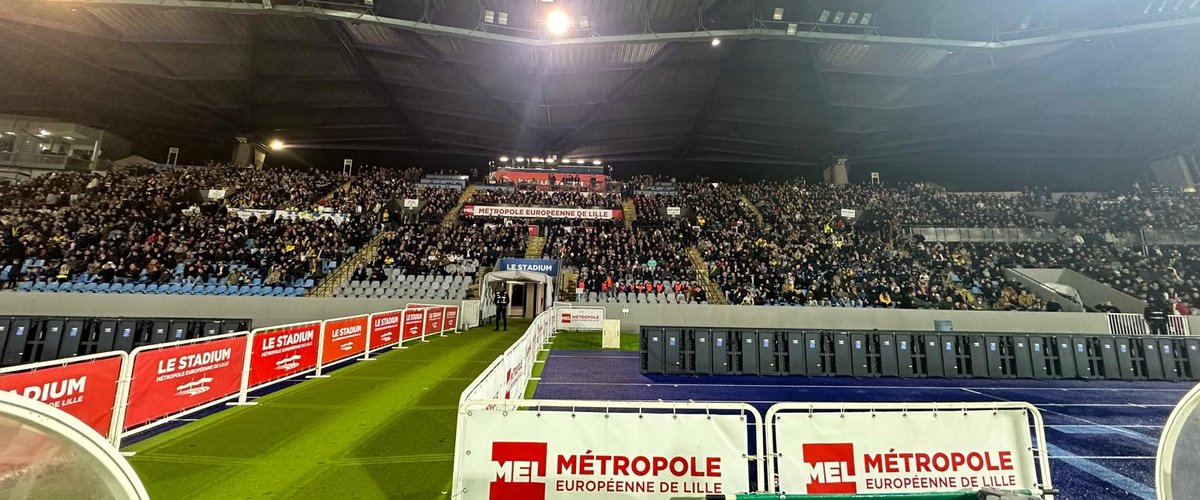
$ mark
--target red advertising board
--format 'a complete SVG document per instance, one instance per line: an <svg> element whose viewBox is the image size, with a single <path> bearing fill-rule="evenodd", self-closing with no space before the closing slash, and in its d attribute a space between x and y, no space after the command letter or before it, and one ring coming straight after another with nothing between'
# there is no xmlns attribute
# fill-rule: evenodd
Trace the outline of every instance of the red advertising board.
<svg viewBox="0 0 1200 500"><path fill-rule="evenodd" d="M370 351L383 347L397 343L400 339L400 330L404 312L402 311L393 311L391 312L379 313L371 315Z"/></svg>
<svg viewBox="0 0 1200 500"><path fill-rule="evenodd" d="M443 329L442 326L444 314L444 307L430 307L426 309L425 330L427 335L432 335L440 333Z"/></svg>
<svg viewBox="0 0 1200 500"><path fill-rule="evenodd" d="M133 376L130 387L124 428L129 429L165 416L202 405L239 392L248 335L241 335L205 342L189 343L173 347L143 351L136 354L133 360Z"/></svg>
<svg viewBox="0 0 1200 500"><path fill-rule="evenodd" d="M457 328L458 322L458 306L446 307L444 323L448 330L453 330Z"/></svg>
<svg viewBox="0 0 1200 500"><path fill-rule="evenodd" d="M425 309L406 309L403 314L403 325L402 340L408 340L420 338L424 333L424 327Z"/></svg>
<svg viewBox="0 0 1200 500"><path fill-rule="evenodd" d="M364 315L349 318L326 321L322 332L324 345L321 360L322 364L326 365L363 352L366 342L369 316Z"/></svg>
<svg viewBox="0 0 1200 500"><path fill-rule="evenodd" d="M0 390L12 392L41 402L60 409L77 418L105 437L109 434L123 358L116 356L17 373L0 375Z"/></svg>
<svg viewBox="0 0 1200 500"><path fill-rule="evenodd" d="M254 333L250 367L249 387L253 387L314 368L316 364L318 348L318 338L321 328L320 321L306 324L271 330L258 331Z"/></svg>

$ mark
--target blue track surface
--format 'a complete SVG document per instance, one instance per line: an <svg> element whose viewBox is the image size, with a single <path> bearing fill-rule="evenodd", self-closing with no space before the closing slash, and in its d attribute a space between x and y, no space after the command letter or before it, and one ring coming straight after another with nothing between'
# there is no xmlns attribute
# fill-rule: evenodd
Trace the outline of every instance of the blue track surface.
<svg viewBox="0 0 1200 500"><path fill-rule="evenodd" d="M775 402L960 402L1027 401L1040 408L1046 424L1053 479L1062 499L1154 499L1154 460L1159 435L1169 413L1192 385L1187 383L1154 382L1062 381L958 379L836 378L730 376L683 377L639 374L638 353L552 350L534 395L540 399L748 401L763 410Z"/></svg>

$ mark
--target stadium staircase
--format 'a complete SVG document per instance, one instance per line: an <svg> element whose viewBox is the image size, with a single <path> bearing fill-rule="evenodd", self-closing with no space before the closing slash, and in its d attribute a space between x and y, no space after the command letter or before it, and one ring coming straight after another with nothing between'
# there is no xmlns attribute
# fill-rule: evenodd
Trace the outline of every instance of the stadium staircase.
<svg viewBox="0 0 1200 500"><path fill-rule="evenodd" d="M369 261L375 257L381 242L386 235L391 234L388 230L379 233L358 252L353 256L342 263L320 283L308 291L307 297L329 297L336 288L348 282L359 265Z"/></svg>
<svg viewBox="0 0 1200 500"><path fill-rule="evenodd" d="M688 254L696 271L697 279L706 292L708 304L729 304L724 294L709 277L707 264L695 246L688 247Z"/></svg>
<svg viewBox="0 0 1200 500"><path fill-rule="evenodd" d="M633 222L637 220L635 205L632 198L628 198L623 201L623 215L626 229L631 229Z"/></svg>
<svg viewBox="0 0 1200 500"><path fill-rule="evenodd" d="M525 258L530 259L540 259L546 243L546 237L540 236L535 237L530 237L527 243L525 254Z"/></svg>
<svg viewBox="0 0 1200 500"><path fill-rule="evenodd" d="M748 207L751 212L755 217L760 227L765 225L765 220L759 210L746 196L742 195L740 199L744 205Z"/></svg>
<svg viewBox="0 0 1200 500"><path fill-rule="evenodd" d="M476 187L473 185L468 185L462 192L458 201L458 202L454 208L447 212L442 224L445 227L453 226L457 221L461 209L476 191Z"/></svg>

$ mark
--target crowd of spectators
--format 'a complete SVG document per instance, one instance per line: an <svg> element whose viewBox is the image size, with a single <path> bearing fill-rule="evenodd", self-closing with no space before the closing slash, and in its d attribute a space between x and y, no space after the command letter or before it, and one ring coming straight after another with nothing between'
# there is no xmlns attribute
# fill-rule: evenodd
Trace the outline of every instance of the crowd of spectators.
<svg viewBox="0 0 1200 500"><path fill-rule="evenodd" d="M339 224L331 220L277 219L268 215L240 217L226 208L235 200L197 201L194 196L195 189L224 188L243 190L225 175L239 169L222 165L206 167L177 168L161 171L142 169L106 174L55 173L5 188L0 214L0 256L9 268L7 286L15 286L17 281L129 283L204 283L243 284L256 280L261 284L286 286L305 279L320 278L329 263L348 257L369 238L374 226L354 220ZM244 180L255 176L239 174L232 178ZM274 175L278 172L261 172L259 176ZM24 265L35 260L39 265Z"/></svg>
<svg viewBox="0 0 1200 500"><path fill-rule="evenodd" d="M375 258L357 269L353 278L359 281L383 281L389 270L400 269L406 275L473 275L480 266L491 268L500 257L522 255L527 243L528 227L523 225L464 221L448 226L425 224L396 225L382 238Z"/></svg>
<svg viewBox="0 0 1200 500"><path fill-rule="evenodd" d="M579 270L579 277L585 291L603 294L614 294L658 281L695 282L695 271L686 250L698 240L694 230L663 227L639 227L627 228L619 221L591 221L551 228L543 253L544 258L561 259L562 265L574 267Z"/></svg>

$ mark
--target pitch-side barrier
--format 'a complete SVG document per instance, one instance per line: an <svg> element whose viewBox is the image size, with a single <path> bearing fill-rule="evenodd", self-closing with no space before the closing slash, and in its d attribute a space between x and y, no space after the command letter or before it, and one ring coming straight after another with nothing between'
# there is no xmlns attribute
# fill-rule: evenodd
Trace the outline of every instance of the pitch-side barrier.
<svg viewBox="0 0 1200 500"><path fill-rule="evenodd" d="M367 360L374 352L457 331L460 325L460 306L411 304L404 309L263 328L139 347L129 354L117 351L10 367L0 370L0 388L59 408L102 434L117 449L122 439L221 404L254 405L249 393L305 375L325 378L324 372L333 366L357 360Z"/></svg>
<svg viewBox="0 0 1200 500"><path fill-rule="evenodd" d="M863 496L929 494L995 489L1051 497L1056 493L1051 480L1042 418L1036 407L1026 403L780 403L769 408L764 419L754 407L741 403L712 402L545 401L523 399L533 363L561 322L566 306L557 306L540 314L512 347L494 361L462 392L456 435L452 499L578 498L582 496L642 498L695 498L752 493L784 495L850 494Z"/></svg>

